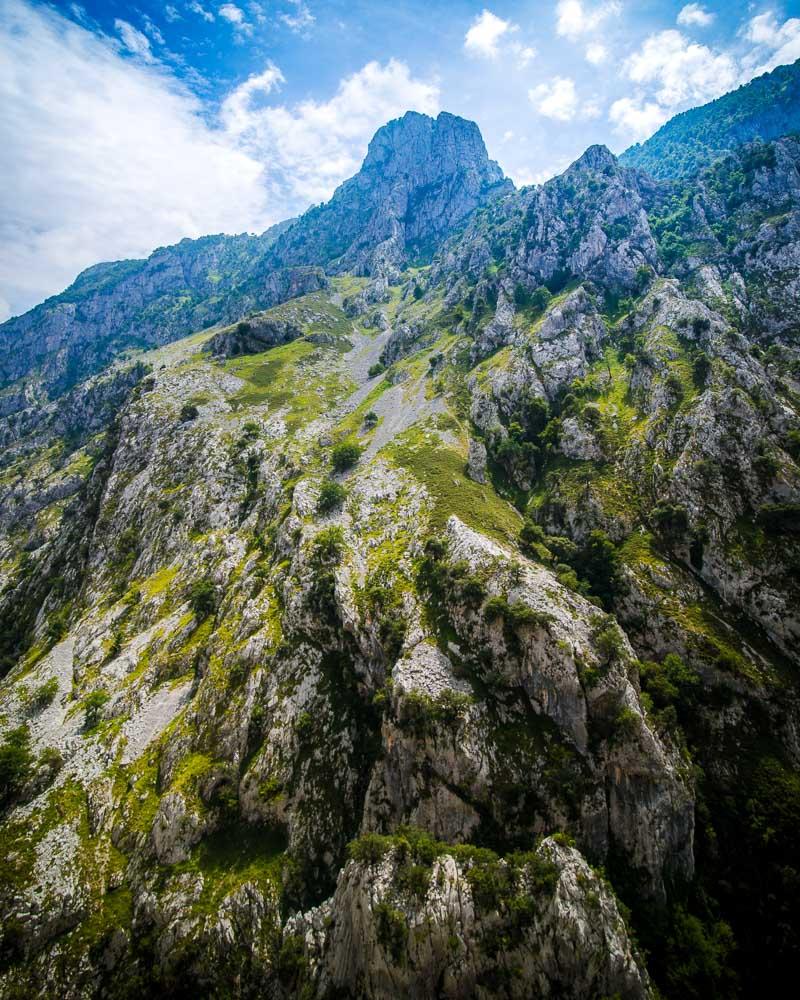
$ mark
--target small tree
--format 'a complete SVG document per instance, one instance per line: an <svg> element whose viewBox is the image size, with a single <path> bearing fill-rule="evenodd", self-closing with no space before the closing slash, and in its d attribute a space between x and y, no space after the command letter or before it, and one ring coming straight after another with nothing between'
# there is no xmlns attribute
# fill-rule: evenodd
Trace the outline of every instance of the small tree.
<svg viewBox="0 0 800 1000"><path fill-rule="evenodd" d="M180 420L182 423L194 421L199 415L199 409L194 404L186 403L182 406L180 413Z"/></svg>
<svg viewBox="0 0 800 1000"><path fill-rule="evenodd" d="M97 726L100 720L100 714L103 707L109 700L109 696L107 692L101 690L97 690L90 693L85 700L84 705L85 710L84 725L85 730L90 730Z"/></svg>
<svg viewBox="0 0 800 1000"><path fill-rule="evenodd" d="M206 620L214 611L216 604L216 594L213 582L208 577L194 583L191 588L189 598L190 605L198 621Z"/></svg>
<svg viewBox="0 0 800 1000"><path fill-rule="evenodd" d="M345 440L334 446L331 453L332 462L334 469L338 472L342 472L354 466L361 456L362 450L360 446L353 440Z"/></svg>
<svg viewBox="0 0 800 1000"><path fill-rule="evenodd" d="M318 511L323 514L330 512L342 504L346 496L346 490L338 483L330 479L324 481L320 489L317 507Z"/></svg>
<svg viewBox="0 0 800 1000"><path fill-rule="evenodd" d="M24 785L32 773L33 760L30 748L30 732L26 724L8 732L0 745L0 809L15 801Z"/></svg>

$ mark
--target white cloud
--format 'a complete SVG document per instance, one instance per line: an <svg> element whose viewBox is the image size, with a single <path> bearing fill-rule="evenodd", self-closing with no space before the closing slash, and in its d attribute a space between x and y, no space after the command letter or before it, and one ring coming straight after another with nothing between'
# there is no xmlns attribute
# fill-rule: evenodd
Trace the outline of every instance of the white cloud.
<svg viewBox="0 0 800 1000"><path fill-rule="evenodd" d="M523 69L535 58L537 54L536 49L530 46L526 46L515 42L510 45L510 50L515 57L518 68Z"/></svg>
<svg viewBox="0 0 800 1000"><path fill-rule="evenodd" d="M517 30L517 26L508 21L498 17L489 10L484 9L481 14L477 17L465 35L464 46L469 53L480 57L494 59L499 53L499 41L507 34Z"/></svg>
<svg viewBox="0 0 800 1000"><path fill-rule="evenodd" d="M206 9L196 0L193 0L187 5L189 10L196 14L209 23L215 20L214 14L210 11Z"/></svg>
<svg viewBox="0 0 800 1000"><path fill-rule="evenodd" d="M573 40L596 29L607 17L619 15L621 9L620 4L614 0L591 7L587 7L581 0L558 0L556 7L556 30L558 34Z"/></svg>
<svg viewBox="0 0 800 1000"><path fill-rule="evenodd" d="M338 184L357 170L376 128L411 109L434 114L440 105L437 84L415 79L403 62L371 63L341 82L329 100L272 106L284 77L273 63L234 89L223 103L217 128L208 123L208 110L160 64L122 58L118 42L92 33L48 8L17 0L0 0L4 14L0 29L0 177L0 295L15 314L67 286L80 270L99 261L144 256L158 246L209 233L259 231L329 196Z"/></svg>
<svg viewBox="0 0 800 1000"><path fill-rule="evenodd" d="M126 49L146 62L154 62L149 39L129 23L121 19L115 19L114 25L119 34Z"/></svg>
<svg viewBox="0 0 800 1000"><path fill-rule="evenodd" d="M229 22L233 28L235 41L240 42L246 37L252 35L254 28L247 19L243 10L232 3L226 3L219 7L218 13L220 17Z"/></svg>
<svg viewBox="0 0 800 1000"><path fill-rule="evenodd" d="M768 72L780 65L790 64L800 57L800 18L789 18L780 25L773 11L754 16L748 23L745 30L745 37L755 45L756 49L746 61L746 79ZM773 50L768 56L768 50Z"/></svg>
<svg viewBox="0 0 800 1000"><path fill-rule="evenodd" d="M593 42L587 46L585 54L587 61L594 65L600 65L605 62L608 57L608 53L606 48L602 43Z"/></svg>
<svg viewBox="0 0 800 1000"><path fill-rule="evenodd" d="M539 113L544 116L562 121L569 121L578 114L579 102L574 82L571 78L555 77L551 81L539 85L529 91L529 99Z"/></svg>
<svg viewBox="0 0 800 1000"><path fill-rule="evenodd" d="M220 7L218 13L224 19L237 26L244 24L246 19L244 13L241 9L230 3L226 3Z"/></svg>
<svg viewBox="0 0 800 1000"><path fill-rule="evenodd" d="M82 268L102 260L140 256L183 237L223 231L259 230L283 216L283 206L268 204L263 181L264 167L223 133L208 128L197 100L159 68L123 59L112 42L99 38L46 8L5 0L0 28L0 133L4 137L0 149L0 293L17 313L67 285Z"/></svg>
<svg viewBox="0 0 800 1000"><path fill-rule="evenodd" d="M678 25L705 27L709 26L715 19L715 14L707 10L697 3L689 3L682 8L678 14L677 21Z"/></svg>
<svg viewBox="0 0 800 1000"><path fill-rule="evenodd" d="M253 83L253 77L235 90L223 103L223 118L243 149L254 157L270 162L270 183L273 194L282 203L297 206L327 199L339 183L357 171L369 140L379 126L411 109L434 115L439 108L439 92L437 84L414 79L405 63L393 59L384 65L373 62L341 81L335 95L328 101L307 100L293 106L255 106L251 97L264 87Z"/></svg>
<svg viewBox="0 0 800 1000"><path fill-rule="evenodd" d="M307 5L303 0L288 0L295 6L295 14L284 13L279 15L279 19L289 28L296 33L302 33L308 30L315 22L315 17Z"/></svg>
<svg viewBox="0 0 800 1000"><path fill-rule="evenodd" d="M181 19L181 15L177 9L173 6L168 4L165 8L165 16L167 21L171 23Z"/></svg>
<svg viewBox="0 0 800 1000"><path fill-rule="evenodd" d="M647 138L663 124L670 116L670 112L657 103L645 100L641 95L635 98L626 97L616 100L611 106L609 113L609 119L618 133L630 141L641 141Z"/></svg>
<svg viewBox="0 0 800 1000"><path fill-rule="evenodd" d="M243 134L251 127L253 118L252 103L256 95L266 96L278 89L285 79L281 71L275 64L270 62L264 72L251 76L231 93L222 104L221 117L227 131L233 135Z"/></svg>
<svg viewBox="0 0 800 1000"><path fill-rule="evenodd" d="M704 45L691 42L681 33L673 28L648 36L640 50L626 60L625 73L636 85L649 84L658 88L655 93L656 100L668 110L689 102L706 102L728 91L739 82L739 69L734 59L727 53L716 53Z"/></svg>
<svg viewBox="0 0 800 1000"><path fill-rule="evenodd" d="M0 297L0 324L12 316L12 310L10 304L4 298Z"/></svg>

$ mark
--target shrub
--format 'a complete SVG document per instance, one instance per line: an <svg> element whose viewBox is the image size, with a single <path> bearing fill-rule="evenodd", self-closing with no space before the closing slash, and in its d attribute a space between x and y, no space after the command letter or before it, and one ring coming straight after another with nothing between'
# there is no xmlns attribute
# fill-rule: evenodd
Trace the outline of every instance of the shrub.
<svg viewBox="0 0 800 1000"><path fill-rule="evenodd" d="M681 539L685 534L688 528L688 514L682 506L665 503L655 507L652 512L652 519L656 530L665 540L674 541Z"/></svg>
<svg viewBox="0 0 800 1000"><path fill-rule="evenodd" d="M368 833L349 843L348 850L350 858L358 862L372 866L379 864L394 844L392 837L380 835L375 833Z"/></svg>
<svg viewBox="0 0 800 1000"><path fill-rule="evenodd" d="M790 430L786 436L786 450L796 461L800 461L800 430Z"/></svg>
<svg viewBox="0 0 800 1000"><path fill-rule="evenodd" d="M364 420L364 424L365 428L370 429L374 428L378 422L378 416L375 412L371 410L365 415Z"/></svg>
<svg viewBox="0 0 800 1000"><path fill-rule="evenodd" d="M322 529L314 538L313 545L312 559L316 565L329 565L338 561L342 554L344 543L344 533L341 527L337 525Z"/></svg>
<svg viewBox="0 0 800 1000"><path fill-rule="evenodd" d="M199 410L194 404L186 403L181 408L179 419L183 423L190 422L196 419L199 415Z"/></svg>
<svg viewBox="0 0 800 1000"><path fill-rule="evenodd" d="M373 378L385 371L385 366L382 362L377 362L369 367L368 374L369 378Z"/></svg>
<svg viewBox="0 0 800 1000"><path fill-rule="evenodd" d="M320 490L317 506L318 511L323 514L330 512L342 504L346 496L346 491L343 486L333 480L324 480Z"/></svg>
<svg viewBox="0 0 800 1000"><path fill-rule="evenodd" d="M627 706L623 706L619 710L614 720L613 727L613 732L614 738L624 741L632 738L640 731L641 719L639 715Z"/></svg>
<svg viewBox="0 0 800 1000"><path fill-rule="evenodd" d="M400 963L405 950L408 936L408 928L404 914L385 902L381 902L373 907L373 912L376 922L376 933L379 944L390 953L395 963Z"/></svg>
<svg viewBox="0 0 800 1000"><path fill-rule="evenodd" d="M85 716L84 717L84 729L88 731L96 727L99 723L101 710L109 700L109 696L107 692L101 690L97 690L90 693L84 701Z"/></svg>
<svg viewBox="0 0 800 1000"><path fill-rule="evenodd" d="M32 694L29 703L29 707L34 711L41 711L52 703L58 691L58 681L56 677L52 677L46 682L39 686Z"/></svg>
<svg viewBox="0 0 800 1000"><path fill-rule="evenodd" d="M711 369L711 362L707 354L703 351L699 351L694 355L692 363L692 375L694 384L699 390L705 387L708 376Z"/></svg>
<svg viewBox="0 0 800 1000"><path fill-rule="evenodd" d="M540 286L532 293L530 301L533 308L540 311L545 311L552 298L552 294L549 288L544 286Z"/></svg>
<svg viewBox="0 0 800 1000"><path fill-rule="evenodd" d="M546 536L541 526L528 518L526 518L521 529L519 537L521 545L528 550L535 544L544 544L546 541Z"/></svg>
<svg viewBox="0 0 800 1000"><path fill-rule="evenodd" d="M0 748L0 808L3 808L17 800L22 789L32 774L33 766L33 759L30 748L30 732L26 724L6 733Z"/></svg>
<svg viewBox="0 0 800 1000"><path fill-rule="evenodd" d="M598 651L606 661L610 661L621 656L624 648L622 637L617 626L610 623L600 631L595 637L595 644Z"/></svg>
<svg viewBox="0 0 800 1000"><path fill-rule="evenodd" d="M362 450L358 443L352 440L347 440L341 442L333 447L331 454L331 458L334 469L338 472L343 472L355 465L361 456Z"/></svg>
<svg viewBox="0 0 800 1000"><path fill-rule="evenodd" d="M216 604L216 591L212 580L205 578L192 584L189 596L189 602L195 616L198 621L206 620L215 610Z"/></svg>

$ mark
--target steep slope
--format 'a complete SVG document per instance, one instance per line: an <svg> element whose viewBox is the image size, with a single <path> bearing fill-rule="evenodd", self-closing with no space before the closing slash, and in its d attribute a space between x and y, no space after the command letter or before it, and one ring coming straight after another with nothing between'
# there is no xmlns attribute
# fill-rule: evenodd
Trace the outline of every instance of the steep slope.
<svg viewBox="0 0 800 1000"><path fill-rule="evenodd" d="M340 187L328 204L309 210L302 218L275 226L260 236L214 236L158 250L146 260L97 265L82 273L71 287L24 315L0 324L0 387L37 371L48 393L57 395L128 349L163 344L216 323L224 323L324 286L325 278L318 268L367 274L394 270L414 255L429 255L477 206L514 187L488 157L477 125L443 112L436 120L411 112L376 132L360 172Z"/></svg>
<svg viewBox="0 0 800 1000"><path fill-rule="evenodd" d="M703 106L691 109L672 118L644 143L632 146L621 155L620 162L626 166L642 170L654 177L663 179L684 177L692 174L745 143L757 139L768 141L800 130L800 59L793 64L780 67Z"/></svg>
<svg viewBox="0 0 800 1000"><path fill-rule="evenodd" d="M378 204L391 206L362 245L356 232L350 274L335 256L321 287L269 309L115 363L43 407L21 390L0 420L0 612L3 621L0 693L0 916L0 996L173 995L417 997L727 997L782 990L800 946L798 901L800 509L800 144L785 138L741 148L713 168L676 184L658 184L595 146L547 186L504 194L462 217L424 183L424 216L455 227L427 266L407 266L417 235L408 206L408 166L390 174ZM408 156L393 124L371 152L367 204L381 180L386 144L398 165ZM434 126L413 117L403 128L429 159ZM274 245L276 254L299 240L294 226ZM388 233L392 254L364 258Z"/></svg>

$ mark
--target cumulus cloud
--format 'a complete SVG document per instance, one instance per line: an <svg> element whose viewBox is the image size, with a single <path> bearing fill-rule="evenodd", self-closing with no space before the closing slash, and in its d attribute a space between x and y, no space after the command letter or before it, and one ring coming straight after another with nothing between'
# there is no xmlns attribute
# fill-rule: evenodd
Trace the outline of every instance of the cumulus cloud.
<svg viewBox="0 0 800 1000"><path fill-rule="evenodd" d="M650 84L656 87L655 97L659 103L668 109L690 102L704 102L721 95L736 85L739 79L739 69L731 54L713 52L708 46L689 41L682 33L673 28L648 36L640 50L626 60L625 71L630 80L638 84Z"/></svg>
<svg viewBox="0 0 800 1000"><path fill-rule="evenodd" d="M589 7L579 0L558 0L556 7L556 30L558 34L573 40L596 29L601 23L609 17L618 15L622 9L618 2L609 2Z"/></svg>
<svg viewBox="0 0 800 1000"><path fill-rule="evenodd" d="M411 108L431 113L439 109L437 85L416 80L402 62L371 63L342 82L330 100L266 108L264 98L275 99L284 76L273 63L235 89L223 103L219 124L213 128L201 103L159 64L123 58L115 41L95 35L47 8L16 0L0 0L3 17L0 23L0 133L5 138L0 147L0 310L19 312L67 286L80 270L98 261L143 256L158 246L213 232L259 231L323 198L358 167L375 128Z"/></svg>
<svg viewBox="0 0 800 1000"><path fill-rule="evenodd" d="M562 121L569 121L577 115L579 108L579 101L574 81L570 78L555 77L548 82L540 84L529 91L529 99L539 113L544 116Z"/></svg>
<svg viewBox="0 0 800 1000"><path fill-rule="evenodd" d="M405 63L393 59L384 65L373 61L340 82L336 94L328 101L307 100L293 106L256 104L252 99L264 86L251 78L234 91L223 103L222 119L236 136L241 148L254 157L271 161L270 184L276 199L285 204L303 205L327 199L339 183L358 169L367 144L373 133L388 120L411 110L435 115L439 108L439 92L437 84L414 79Z"/></svg>
<svg viewBox="0 0 800 1000"><path fill-rule="evenodd" d="M634 141L641 141L647 138L663 124L670 116L670 112L656 102L648 101L640 95L636 98L626 97L614 101L609 110L609 119L617 132Z"/></svg>
<svg viewBox="0 0 800 1000"><path fill-rule="evenodd" d="M517 26L497 16L485 8L480 15L476 18L466 33L464 41L464 47L470 54L489 59L496 58L499 53L499 44L501 39L509 33L517 30Z"/></svg>
<svg viewBox="0 0 800 1000"><path fill-rule="evenodd" d="M121 19L115 19L115 27L120 35L123 44L126 49L146 62L154 62L151 50L150 42L146 35L139 31L128 22Z"/></svg>
<svg viewBox="0 0 800 1000"><path fill-rule="evenodd" d="M595 42L589 44L586 49L585 56L588 62L594 65L600 65L606 61L608 54L606 47L600 43Z"/></svg>
<svg viewBox="0 0 800 1000"><path fill-rule="evenodd" d="M246 19L243 11L232 3L223 4L219 9L219 15L224 19L235 25L243 25Z"/></svg>
<svg viewBox="0 0 800 1000"><path fill-rule="evenodd" d="M749 77L770 71L778 66L791 63L800 57L800 18L790 18L780 24L772 10L754 17L746 24L744 33L746 38L756 46L755 50L746 61L746 76Z"/></svg>
<svg viewBox="0 0 800 1000"><path fill-rule="evenodd" d="M677 15L677 24L684 26L692 26L705 27L711 24L715 18L715 14L708 11L697 3L691 3L684 6Z"/></svg>

